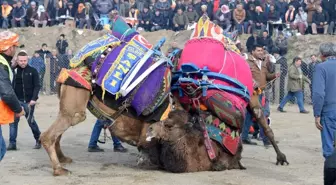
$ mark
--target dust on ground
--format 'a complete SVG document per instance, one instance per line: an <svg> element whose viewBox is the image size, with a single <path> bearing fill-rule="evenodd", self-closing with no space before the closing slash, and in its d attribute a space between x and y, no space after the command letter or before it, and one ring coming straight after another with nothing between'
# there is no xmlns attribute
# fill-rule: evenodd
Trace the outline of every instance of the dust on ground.
<svg viewBox="0 0 336 185"><path fill-rule="evenodd" d="M248 170L235 170L216 172L205 172L177 174L162 171L141 169L136 166L137 148L124 144L129 149L129 153L114 153L111 140L106 144L99 144L105 149L105 153L90 153L86 151L91 132L96 119L87 111L87 119L78 125L70 128L65 132L61 143L63 152L75 161L65 167L72 171L72 175L64 177L53 177L49 158L44 149L38 150L31 149L35 143L30 129L24 118L20 121L17 145L20 151L9 151L0 165L0 185L7 185L96 185L109 185L120 184L129 185L133 184L140 185L185 185L189 184L198 185L309 185L322 185L323 159L321 152L320 135L314 125L312 114L299 114L297 106L286 107L287 113L277 113L276 106L272 106L272 127L278 141L280 149L285 153L290 164L289 166L275 166L276 155L273 149L265 149L260 141L258 146L244 146L242 163ZM58 99L54 96L42 96L36 109L36 119L41 131L45 131L56 118L58 107ZM2 131L8 144L8 126L3 126ZM311 111L311 106L306 108Z"/></svg>

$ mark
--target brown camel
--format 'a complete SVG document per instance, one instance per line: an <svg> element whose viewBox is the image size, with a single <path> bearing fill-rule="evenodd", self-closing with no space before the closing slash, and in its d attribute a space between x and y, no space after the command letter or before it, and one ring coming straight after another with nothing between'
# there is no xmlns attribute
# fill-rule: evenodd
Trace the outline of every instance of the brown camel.
<svg viewBox="0 0 336 185"><path fill-rule="evenodd" d="M82 88L77 88L63 84L60 87L59 96L60 100L58 116L54 122L46 131L42 133L40 139L50 158L52 165L54 175L56 176L69 174L68 170L62 167L61 163L65 164L73 162L71 158L65 156L61 150L60 145L60 141L63 133L70 127L82 122L86 119L86 110L88 102L90 98L90 92ZM146 129L150 125L142 121L129 117L121 115L113 125L110 130L112 134L131 145L136 146L146 146L145 137ZM97 97L93 96L92 100L96 102L100 109L107 113L108 115L112 115L115 111L109 108L99 101ZM139 139L143 137L143 140Z"/></svg>
<svg viewBox="0 0 336 185"><path fill-rule="evenodd" d="M150 160L155 164L159 165L159 167L165 170L176 173L204 171L219 171L229 169L245 169L240 162L242 150L242 145L240 141L238 150L235 156L228 154L216 141L210 141L213 147L217 157L213 162L209 158L204 141L203 132L198 122L192 123L188 122L189 115L186 111L176 110L169 113L169 118L161 122L155 123L149 126L147 134L146 133L148 142L153 138L157 139L157 145L149 150L150 154Z"/></svg>
<svg viewBox="0 0 336 185"><path fill-rule="evenodd" d="M192 123L188 122L189 115L185 111L177 110L169 113L169 118L163 121L152 124L148 127L147 134L147 141L151 141L152 138L156 138L157 144L149 149L149 157L151 162L166 170L173 172L184 172L207 171L216 171L230 169L245 169L240 162L242 150L242 145L240 141L237 153L233 156L225 152L222 147L216 142L212 140L212 145L215 151L217 158L213 161L210 160L204 142L204 138L201 127L196 123ZM281 152L274 139L274 135L271 129L266 122L266 119L262 113L257 95L253 95L249 104L248 109L255 118L256 118L259 125L265 129L265 134L270 140L277 154L277 160L276 165L280 164L282 165L289 164L285 155Z"/></svg>

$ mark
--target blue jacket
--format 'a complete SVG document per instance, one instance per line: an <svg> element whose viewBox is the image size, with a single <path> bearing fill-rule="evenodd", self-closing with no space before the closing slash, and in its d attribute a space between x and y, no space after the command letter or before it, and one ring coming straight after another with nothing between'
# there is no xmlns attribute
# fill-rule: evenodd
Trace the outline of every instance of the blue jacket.
<svg viewBox="0 0 336 185"><path fill-rule="evenodd" d="M322 63L318 64L315 66L315 70L313 74L312 90L314 115L316 117L320 117L324 112L335 111L336 109L336 95L335 97L336 91L336 57L329 57L329 59Z"/></svg>
<svg viewBox="0 0 336 185"><path fill-rule="evenodd" d="M40 74L45 72L45 68L46 68L44 61L41 57L32 57L29 62L29 65L37 70L38 73Z"/></svg>

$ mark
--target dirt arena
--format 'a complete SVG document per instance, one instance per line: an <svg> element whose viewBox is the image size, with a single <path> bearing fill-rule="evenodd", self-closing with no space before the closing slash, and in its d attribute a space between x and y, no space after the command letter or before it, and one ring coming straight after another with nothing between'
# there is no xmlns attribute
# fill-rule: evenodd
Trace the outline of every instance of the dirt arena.
<svg viewBox="0 0 336 185"><path fill-rule="evenodd" d="M184 174L174 174L160 171L139 169L136 165L137 153L136 148L125 144L129 151L128 153L114 153L112 147L112 141L100 146L105 149L105 153L87 153L88 142L95 119L88 111L88 117L86 121L68 130L64 135L62 142L62 147L65 154L73 158L75 162L65 167L72 171L72 175L64 177L53 177L49 159L44 149L38 150L31 149L35 143L30 129L25 120L21 119L18 137L18 151L9 151L0 165L0 185L81 185L85 184L96 185L107 185L120 184L129 185L133 184L140 185L202 185L206 184L213 185L316 185L322 185L323 159L321 153L320 135L314 125L312 114L305 115L299 114L297 106L286 107L287 113L278 113L273 105L272 110L272 126L281 149L285 153L290 164L289 166L275 166L276 155L273 149L265 149L260 141L258 146L245 146L242 161L247 170L242 171L236 170L217 172L204 172ZM56 117L58 106L57 96L41 96L36 112L36 119L42 131L46 130ZM8 127L4 126L2 130L8 144ZM312 112L311 107L306 108Z"/></svg>

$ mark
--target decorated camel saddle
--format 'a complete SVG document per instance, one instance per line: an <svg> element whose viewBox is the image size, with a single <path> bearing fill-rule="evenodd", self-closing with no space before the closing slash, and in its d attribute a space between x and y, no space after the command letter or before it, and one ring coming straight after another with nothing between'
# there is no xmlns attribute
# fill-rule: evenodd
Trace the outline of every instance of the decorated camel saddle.
<svg viewBox="0 0 336 185"><path fill-rule="evenodd" d="M240 138L239 133L245 117L246 107L249 101L253 89L252 76L249 66L240 54L233 41L223 34L223 29L211 22L207 16L201 17L194 30L189 41L187 41L182 52L178 63L177 70L173 72L172 87L172 92L178 97L180 102L185 109L190 111L199 110L206 113L202 114L203 118L204 116L206 129L205 138L209 137L219 143L228 151L233 155L236 153Z"/></svg>
<svg viewBox="0 0 336 185"><path fill-rule="evenodd" d="M88 109L98 118L104 120L108 119L113 120L125 110L131 116L149 121L159 121L164 112L168 109L169 102L165 101L170 92L171 78L171 69L172 65L171 60L160 52L160 48L163 44L165 40L161 40L155 45L151 44L134 29L131 28L122 17L117 17L113 21L111 33L89 43L79 50L76 54L70 61L71 70L64 70L59 79L60 83L78 83L77 87L83 87L93 92L91 93L108 107L118 111L115 116L106 116L102 111L98 109L95 102L91 99L88 105ZM92 75L91 81L76 79L76 73L83 77L83 71Z"/></svg>

